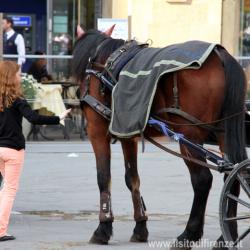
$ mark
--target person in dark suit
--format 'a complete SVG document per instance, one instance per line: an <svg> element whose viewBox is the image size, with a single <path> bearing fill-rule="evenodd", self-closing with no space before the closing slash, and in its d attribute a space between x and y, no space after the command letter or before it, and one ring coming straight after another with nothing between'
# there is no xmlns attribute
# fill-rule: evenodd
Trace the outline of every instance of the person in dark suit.
<svg viewBox="0 0 250 250"><path fill-rule="evenodd" d="M30 74L39 82L47 80L52 80L52 79L51 75L48 74L47 67L47 60L44 58L38 58L31 64L30 68L29 68L27 73ZM36 50L35 55L44 55L46 54L41 51L37 51Z"/></svg>
<svg viewBox="0 0 250 250"><path fill-rule="evenodd" d="M13 28L13 21L11 17L5 16L4 16L2 20L3 34L3 53L6 54L14 54L18 55L18 59L17 62L19 65L23 65L25 62L25 44L24 39L22 35L17 33Z"/></svg>

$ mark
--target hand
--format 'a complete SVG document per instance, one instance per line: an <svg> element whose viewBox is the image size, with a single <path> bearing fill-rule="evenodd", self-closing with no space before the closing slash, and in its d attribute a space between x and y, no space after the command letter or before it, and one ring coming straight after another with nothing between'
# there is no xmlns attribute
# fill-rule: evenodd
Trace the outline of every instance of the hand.
<svg viewBox="0 0 250 250"><path fill-rule="evenodd" d="M60 120L62 120L66 118L71 111L71 109L69 109L65 110L62 114L59 115Z"/></svg>

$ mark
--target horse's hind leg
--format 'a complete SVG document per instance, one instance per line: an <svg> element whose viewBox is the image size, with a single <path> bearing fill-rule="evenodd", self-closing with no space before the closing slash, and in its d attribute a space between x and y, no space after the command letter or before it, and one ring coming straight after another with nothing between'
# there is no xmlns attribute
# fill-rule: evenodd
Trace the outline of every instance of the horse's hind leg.
<svg viewBox="0 0 250 250"><path fill-rule="evenodd" d="M97 177L98 185L100 193L100 207L99 220L100 222L98 227L95 231L91 239L90 238L90 243L101 244L108 244L109 239L112 235L112 229L113 215L111 205L110 180L111 182L110 165L110 141L108 137L107 137L105 133L99 134L97 130L96 132L88 130L88 134L92 144L95 153L96 161L97 173Z"/></svg>
<svg viewBox="0 0 250 250"><path fill-rule="evenodd" d="M125 180L127 186L131 192L133 202L134 210L134 218L136 222L136 225L133 231L133 234L130 241L135 242L146 242L148 238L148 232L146 223L147 221L146 209L142 198L139 189L140 185L140 181L137 168L137 142L132 139L128 140L121 140L124 155L125 165Z"/></svg>
<svg viewBox="0 0 250 250"><path fill-rule="evenodd" d="M227 214L228 217L236 217L237 215L237 202L233 201L234 200L229 200ZM238 230L237 221L232 221L230 227L231 234L234 240L236 240L238 236ZM217 239L217 243L213 248L213 250L220 250L218 249L224 250L229 248L225 247L224 242L223 236L222 235ZM230 191L234 196L238 197L240 193L240 185L238 181L234 183L231 190ZM221 152L224 152L224 138L218 138L219 143ZM224 182L228 176L228 175L225 174L224 177Z"/></svg>
<svg viewBox="0 0 250 250"><path fill-rule="evenodd" d="M203 236L204 219L207 200L212 183L213 177L209 169L198 165L193 163L189 161L184 161L188 167L191 177L192 186L194 191L194 195L192 207L188 222L184 231L177 239L176 246L171 249L192 249L187 245L189 241L190 242L197 241ZM192 152L187 150L186 146L181 146L181 153L184 155L188 155L191 157L204 161L203 159Z"/></svg>

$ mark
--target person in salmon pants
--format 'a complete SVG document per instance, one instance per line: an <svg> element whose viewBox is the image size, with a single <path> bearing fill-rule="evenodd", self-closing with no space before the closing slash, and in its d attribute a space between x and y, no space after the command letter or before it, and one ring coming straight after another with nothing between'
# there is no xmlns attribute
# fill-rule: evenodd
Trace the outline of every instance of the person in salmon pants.
<svg viewBox="0 0 250 250"><path fill-rule="evenodd" d="M14 240L15 237L7 233L10 215L18 188L20 175L23 167L25 151L25 139L22 130L22 120L24 116L29 122L35 124L57 124L69 114L70 109L66 110L59 116L43 116L32 110L28 103L22 95L21 88L21 72L20 67L15 61L0 61L0 171L4 180L3 186L0 192L0 241Z"/></svg>

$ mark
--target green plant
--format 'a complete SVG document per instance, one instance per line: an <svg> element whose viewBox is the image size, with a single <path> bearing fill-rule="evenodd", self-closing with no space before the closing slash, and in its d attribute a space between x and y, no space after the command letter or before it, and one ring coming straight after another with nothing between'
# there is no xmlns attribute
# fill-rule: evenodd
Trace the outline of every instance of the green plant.
<svg viewBox="0 0 250 250"><path fill-rule="evenodd" d="M22 82L21 82L23 94L26 99L29 100L34 100L36 96L37 92L37 86L34 86L38 83L37 82L33 77L32 75L29 75L25 73L23 73L22 76Z"/></svg>

